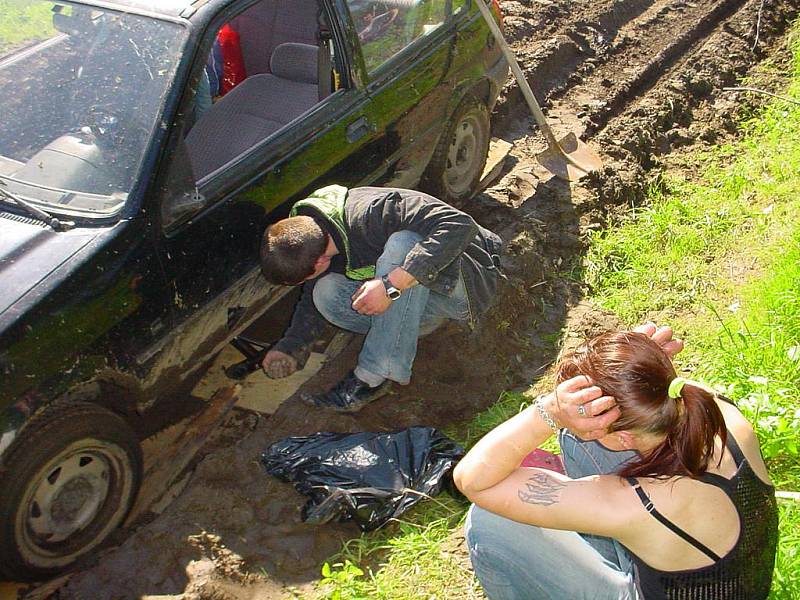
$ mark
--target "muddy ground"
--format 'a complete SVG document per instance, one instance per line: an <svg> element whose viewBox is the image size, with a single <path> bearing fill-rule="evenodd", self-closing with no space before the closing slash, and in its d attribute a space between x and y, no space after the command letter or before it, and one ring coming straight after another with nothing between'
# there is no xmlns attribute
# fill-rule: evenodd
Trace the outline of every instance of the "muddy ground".
<svg viewBox="0 0 800 600"><path fill-rule="evenodd" d="M317 579L321 563L359 532L351 525L308 526L300 523L299 510L305 500L289 487L266 476L257 462L260 452L270 443L286 436L321 431L389 430L418 424L442 426L462 421L493 402L502 390L524 387L542 375L557 357L553 339L580 339L619 324L582 300L585 290L568 275L583 260L585 231L603 228L610 217L640 203L671 154L724 139L732 134L736 120L764 99L721 90L759 72L757 66L766 59L785 60L785 31L800 7L798 0L502 0L507 34L558 135L572 130L601 152L606 168L573 186L552 177L535 162L535 154L545 148L515 85L507 84L494 117L493 134L515 144L500 180L463 207L484 225L499 233L508 245L503 267L509 276L498 305L478 332L469 333L453 327L421 341L412 383L350 417L309 410L293 396L270 417L238 410L208 447L180 496L159 515L144 515L118 547L104 551L94 562L55 587L55 597L63 600L154 597L188 600L266 599L287 597L287 587L307 585ZM304 387L323 388L352 368L357 351L357 340ZM757 82L760 87L780 86L774 75Z"/></svg>

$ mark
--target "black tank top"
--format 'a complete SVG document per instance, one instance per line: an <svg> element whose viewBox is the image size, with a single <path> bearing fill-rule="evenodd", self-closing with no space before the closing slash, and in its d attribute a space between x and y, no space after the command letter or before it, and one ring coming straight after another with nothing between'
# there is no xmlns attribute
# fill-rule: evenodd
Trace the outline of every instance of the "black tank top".
<svg viewBox="0 0 800 600"><path fill-rule="evenodd" d="M778 515L773 486L767 485L754 473L733 437L729 433L727 447L737 464L737 470L731 480L708 472L698 479L723 490L730 498L737 511L740 524L740 536L729 553L721 557L659 513L635 478L628 478L648 512L677 535L714 560L713 565L696 569L677 571L662 571L652 568L631 552L635 566L637 583L644 600L757 600L767 598L770 589L778 536Z"/></svg>

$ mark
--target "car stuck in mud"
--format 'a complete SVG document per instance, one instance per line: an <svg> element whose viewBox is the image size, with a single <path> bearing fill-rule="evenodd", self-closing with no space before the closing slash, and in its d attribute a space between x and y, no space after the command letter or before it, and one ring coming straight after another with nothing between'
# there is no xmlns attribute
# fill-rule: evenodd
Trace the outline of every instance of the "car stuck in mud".
<svg viewBox="0 0 800 600"><path fill-rule="evenodd" d="M11 14L36 30L0 34L0 386L0 576L22 581L58 573L95 548L122 522L136 496L142 474L141 437L130 416L146 416L189 391L216 353L287 291L267 284L259 276L257 244L265 225L287 214L292 202L325 184L418 186L451 201L472 195L485 163L490 133L489 115L508 70L474 4L457 0L281 0L154 3L132 0L98 4L31 0L10 0Z"/></svg>

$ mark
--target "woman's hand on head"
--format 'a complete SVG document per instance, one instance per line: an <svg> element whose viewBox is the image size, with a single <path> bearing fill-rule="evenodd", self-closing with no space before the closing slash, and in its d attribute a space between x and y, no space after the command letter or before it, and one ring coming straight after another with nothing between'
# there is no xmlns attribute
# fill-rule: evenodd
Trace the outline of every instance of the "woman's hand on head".
<svg viewBox="0 0 800 600"><path fill-rule="evenodd" d="M648 336L661 347L671 360L684 349L684 344L683 340L673 337L674 333L671 327L667 326L658 326L652 322L648 322L633 329L633 332L642 333Z"/></svg>
<svg viewBox="0 0 800 600"><path fill-rule="evenodd" d="M547 395L543 400L544 407L558 424L568 429L579 437L585 440L597 439L607 434L607 429L621 414L614 398L606 395L589 377L581 375L564 381L557 386L555 391Z"/></svg>

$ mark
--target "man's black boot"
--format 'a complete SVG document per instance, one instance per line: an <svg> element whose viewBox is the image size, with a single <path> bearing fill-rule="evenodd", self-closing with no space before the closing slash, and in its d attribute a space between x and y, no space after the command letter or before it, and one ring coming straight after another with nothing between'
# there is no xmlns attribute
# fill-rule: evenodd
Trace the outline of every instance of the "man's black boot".
<svg viewBox="0 0 800 600"><path fill-rule="evenodd" d="M320 408L328 408L338 412L351 413L359 411L366 405L388 393L391 386L391 381L387 379L377 387L371 387L366 383L361 381L352 371L329 391L316 395L302 394L301 399Z"/></svg>

